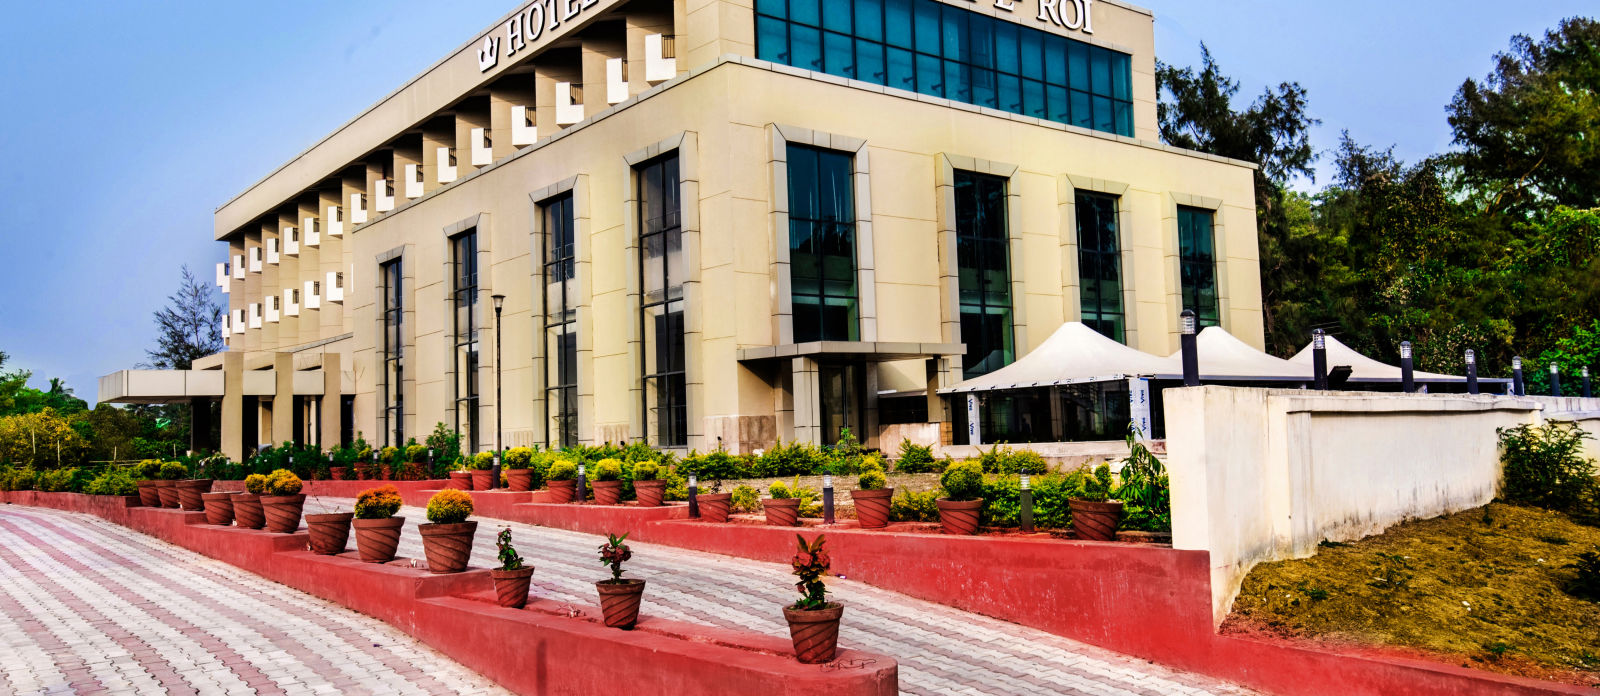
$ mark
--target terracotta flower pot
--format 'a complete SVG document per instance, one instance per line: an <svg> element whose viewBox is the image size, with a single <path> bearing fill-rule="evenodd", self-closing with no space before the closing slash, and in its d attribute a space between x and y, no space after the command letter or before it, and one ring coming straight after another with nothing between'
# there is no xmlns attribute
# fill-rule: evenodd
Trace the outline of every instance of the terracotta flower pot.
<svg viewBox="0 0 1600 696"><path fill-rule="evenodd" d="M333 555L345 552L350 533L354 513L305 514L305 519L309 534L309 542L312 552L321 555Z"/></svg>
<svg viewBox="0 0 1600 696"><path fill-rule="evenodd" d="M526 566L516 570L504 570L492 569L490 573L496 591L498 604L503 607L518 609L524 608L527 602L531 580L531 576L535 570L533 566Z"/></svg>
<svg viewBox="0 0 1600 696"><path fill-rule="evenodd" d="M595 503L601 505L615 505L621 503L622 489L622 481L591 481L590 484L594 492Z"/></svg>
<svg viewBox="0 0 1600 696"><path fill-rule="evenodd" d="M176 481L166 480L161 480L156 482L156 488L159 495L161 507L175 509L180 507L180 503L177 490Z"/></svg>
<svg viewBox="0 0 1600 696"><path fill-rule="evenodd" d="M471 472L465 471L453 471L449 473L449 487L460 490L472 490L472 477Z"/></svg>
<svg viewBox="0 0 1600 696"><path fill-rule="evenodd" d="M731 502L731 492L727 493L703 494L697 494L697 501L702 522L723 523L727 521Z"/></svg>
<svg viewBox="0 0 1600 696"><path fill-rule="evenodd" d="M264 512L259 495L248 493L235 493L233 499L233 506L235 525L241 528L258 530L263 528L265 524Z"/></svg>
<svg viewBox="0 0 1600 696"><path fill-rule="evenodd" d="M354 530L360 559L364 562L373 563L386 563L394 559L405 519L400 516L376 519L354 519L351 524Z"/></svg>
<svg viewBox="0 0 1600 696"><path fill-rule="evenodd" d="M644 481L635 481L634 485L639 507L654 507L661 506L663 501L666 482L662 480L648 480Z"/></svg>
<svg viewBox="0 0 1600 696"><path fill-rule="evenodd" d="M505 472L509 490L519 492L532 491L532 469L507 469Z"/></svg>
<svg viewBox="0 0 1600 696"><path fill-rule="evenodd" d="M977 531L979 516L983 506L983 499L968 501L953 501L945 498L935 500L940 512L941 528L944 534L965 535L971 535Z"/></svg>
<svg viewBox="0 0 1600 696"><path fill-rule="evenodd" d="M889 515L894 489L890 488L871 490L856 490L851 492L851 497L861 529L877 529L886 527L889 521Z"/></svg>
<svg viewBox="0 0 1600 696"><path fill-rule="evenodd" d="M176 486L182 509L189 511L204 511L204 501L202 494L209 492L213 483L211 479L179 480Z"/></svg>
<svg viewBox="0 0 1600 696"><path fill-rule="evenodd" d="M466 568L471 554L473 537L478 524L475 520L450 524L420 524L418 529L422 536L425 555L430 573L441 574L463 572Z"/></svg>
<svg viewBox="0 0 1600 696"><path fill-rule="evenodd" d="M302 494L287 496L277 496L261 495L261 504L265 518L267 530L274 533L287 534L296 532L300 526L301 516L306 495Z"/></svg>
<svg viewBox="0 0 1600 696"><path fill-rule="evenodd" d="M333 466L329 468L330 479L336 481L341 481L346 479L347 472L347 468L342 466Z"/></svg>
<svg viewBox="0 0 1600 696"><path fill-rule="evenodd" d="M471 483L471 490L480 491L491 489L492 476L493 472L490 470L475 470L470 471Z"/></svg>
<svg viewBox="0 0 1600 696"><path fill-rule="evenodd" d="M833 660L836 654L839 628L843 607L840 603L829 603L824 608L816 610L798 610L786 606L783 611L790 630L792 641L798 661L805 664L820 664Z"/></svg>
<svg viewBox="0 0 1600 696"><path fill-rule="evenodd" d="M576 482L573 480L553 480L548 482L547 486L550 493L550 503L568 503L572 502L576 494Z"/></svg>
<svg viewBox="0 0 1600 696"><path fill-rule="evenodd" d="M801 501L797 498L790 498L786 499L770 499L762 501L767 524L773 526L793 527L798 525L798 508Z"/></svg>
<svg viewBox="0 0 1600 696"><path fill-rule="evenodd" d="M234 516L233 498L234 494L226 492L207 492L201 494L204 501L204 507L207 518L207 523L212 525L225 526L232 524Z"/></svg>
<svg viewBox="0 0 1600 696"><path fill-rule="evenodd" d="M636 625L646 581L637 579L624 579L619 582L607 580L596 583L605 625L612 628L631 629Z"/></svg>
<svg viewBox="0 0 1600 696"><path fill-rule="evenodd" d="M161 507L161 502L157 486L159 482L155 480L141 480L137 482L137 488L140 505L148 507Z"/></svg>
<svg viewBox="0 0 1600 696"><path fill-rule="evenodd" d="M1123 503L1119 501L1096 502L1074 499L1068 499L1072 517L1072 525L1079 539L1103 541L1111 541L1115 539L1117 529L1121 520L1123 509Z"/></svg>

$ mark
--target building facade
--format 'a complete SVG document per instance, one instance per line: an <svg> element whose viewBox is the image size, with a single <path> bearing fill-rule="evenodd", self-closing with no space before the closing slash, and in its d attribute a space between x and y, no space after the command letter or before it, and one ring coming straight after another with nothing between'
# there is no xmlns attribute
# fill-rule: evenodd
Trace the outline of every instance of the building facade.
<svg viewBox="0 0 1600 696"><path fill-rule="evenodd" d="M1260 348L1263 333L1251 165L1158 143L1152 15L1115 0L579 0L549 0L525 5L215 211L214 238L228 246L216 280L228 297L227 350L182 373L120 372L101 379L102 401L221 401L221 449L235 459L262 443L296 440L331 445L359 434L380 445L424 438L437 422L461 430L470 449L646 440L661 447L751 451L782 440L835 441L846 426L868 445L949 441L955 415L935 390L1009 363L1066 321L1079 320L1128 345L1159 355L1174 351L1183 306Z"/></svg>

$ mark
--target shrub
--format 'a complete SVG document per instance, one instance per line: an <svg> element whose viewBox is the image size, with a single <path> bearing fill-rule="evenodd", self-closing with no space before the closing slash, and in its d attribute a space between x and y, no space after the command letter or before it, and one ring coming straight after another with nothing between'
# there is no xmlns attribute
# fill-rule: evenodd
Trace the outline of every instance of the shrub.
<svg viewBox="0 0 1600 696"><path fill-rule="evenodd" d="M428 448L421 445L410 445L405 448L405 456L407 461L411 463L425 463L427 460Z"/></svg>
<svg viewBox="0 0 1600 696"><path fill-rule="evenodd" d="M891 500L890 519L894 521L927 522L936 522L940 518L936 501L941 496L938 490L924 491L902 490Z"/></svg>
<svg viewBox="0 0 1600 696"><path fill-rule="evenodd" d="M681 466L685 474L692 474L702 481L715 482L719 483L724 480L739 478L738 459L730 455L725 450L720 449L703 455L696 453L692 453L685 458Z"/></svg>
<svg viewBox="0 0 1600 696"><path fill-rule="evenodd" d="M1071 519L1069 499L1082 497L1083 477L1082 472L1074 471L1066 474L1052 473L1030 477L1032 491L1034 523L1037 528L1068 528ZM984 511L981 522L984 526L1014 527L1020 524L1020 482L1017 476L1004 476L986 480L983 488Z"/></svg>
<svg viewBox="0 0 1600 696"><path fill-rule="evenodd" d="M486 451L473 454L470 461L471 469L483 471L491 470L494 462L494 453Z"/></svg>
<svg viewBox="0 0 1600 696"><path fill-rule="evenodd" d="M652 481L657 480L660 470L659 466L653 461L642 461L635 464L633 468L633 480L638 481Z"/></svg>
<svg viewBox="0 0 1600 696"><path fill-rule="evenodd" d="M827 454L812 444L804 442L793 442L786 445L780 441L756 460L757 476L780 476L811 475L820 473L829 460Z"/></svg>
<svg viewBox="0 0 1600 696"><path fill-rule="evenodd" d="M599 556L601 564L610 567L612 574L611 582L620 583L623 572L622 563L631 559L631 550L624 542L629 534L625 533L619 536L608 534L608 541L599 547Z"/></svg>
<svg viewBox="0 0 1600 696"><path fill-rule="evenodd" d="M459 433L449 428L443 422L436 422L435 428L427 438L425 444L436 453L436 457L432 474L436 477L443 478L443 474L454 468L457 463L461 458L461 437Z"/></svg>
<svg viewBox="0 0 1600 696"><path fill-rule="evenodd" d="M363 519L385 519L393 516L402 507L402 498L397 489L391 484L364 490L359 493L354 510L356 518Z"/></svg>
<svg viewBox="0 0 1600 696"><path fill-rule="evenodd" d="M17 491L32 490L37 482L37 474L33 469L26 467L8 468L0 471L0 490L9 491Z"/></svg>
<svg viewBox="0 0 1600 696"><path fill-rule="evenodd" d="M817 610L827 607L825 577L830 569L830 559L825 547L825 536L819 535L810 543L797 533L798 551L792 560L793 573L800 581L795 585L802 593L802 597L792 606L793 610Z"/></svg>
<svg viewBox="0 0 1600 696"><path fill-rule="evenodd" d="M769 496L773 499L792 499L794 495L789 486L780 481L774 481L769 486Z"/></svg>
<svg viewBox="0 0 1600 696"><path fill-rule="evenodd" d="M1589 551L1578 554L1578 560L1563 567L1576 570L1575 576L1568 585L1567 591L1574 596L1594 602L1600 602L1600 554L1595 551Z"/></svg>
<svg viewBox="0 0 1600 696"><path fill-rule="evenodd" d="M1001 460L999 466L999 473L1006 474L1042 474L1049 471L1048 462L1039 454L1031 450L1025 449L1008 452Z"/></svg>
<svg viewBox="0 0 1600 696"><path fill-rule="evenodd" d="M265 491L267 482L267 476L262 474L251 474L245 478L244 483L247 492L253 494L261 494Z"/></svg>
<svg viewBox="0 0 1600 696"><path fill-rule="evenodd" d="M730 503L730 510L737 512L754 513L760 509L760 494L754 487L742 484L735 487L732 491Z"/></svg>
<svg viewBox="0 0 1600 696"><path fill-rule="evenodd" d="M473 504L472 497L466 492L455 489L446 489L438 492L428 501L426 514L429 521L438 524L452 524L464 522L473 514Z"/></svg>
<svg viewBox="0 0 1600 696"><path fill-rule="evenodd" d="M533 450L528 447L515 447L506 451L503 456L503 463L505 468L521 470L530 468L533 457Z"/></svg>
<svg viewBox="0 0 1600 696"><path fill-rule="evenodd" d="M858 480L858 487L863 490L880 490L886 487L887 481L886 477L881 469L873 468L869 468L862 473Z"/></svg>
<svg viewBox="0 0 1600 696"><path fill-rule="evenodd" d="M263 489L263 494L274 496L290 496L299 494L303 486L302 479L288 469L278 469L267 475Z"/></svg>
<svg viewBox="0 0 1600 696"><path fill-rule="evenodd" d="M908 439L904 439L900 445L895 466L895 473L929 473L934 471L934 459L931 446L916 445Z"/></svg>
<svg viewBox="0 0 1600 696"><path fill-rule="evenodd" d="M497 536L497 556L501 563L499 570L504 571L518 570L524 567L522 559L511 543L511 527L505 527Z"/></svg>
<svg viewBox="0 0 1600 696"><path fill-rule="evenodd" d="M941 484L948 498L953 501L967 501L979 499L983 492L983 472L978 461L968 460L951 464L941 475Z"/></svg>
<svg viewBox="0 0 1600 696"><path fill-rule="evenodd" d="M1504 482L1500 496L1509 503L1531 505L1553 510L1584 513L1595 505L1596 473L1595 461L1581 457L1583 441L1591 436L1573 423L1550 422L1543 426L1522 425L1512 428L1498 428L1504 468Z"/></svg>
<svg viewBox="0 0 1600 696"><path fill-rule="evenodd" d="M622 464L621 460L614 458L608 458L599 461L594 467L593 472L593 479L596 481L617 481L622 479Z"/></svg>
<svg viewBox="0 0 1600 696"><path fill-rule="evenodd" d="M153 459L147 459L140 462L137 466L137 475L142 480L153 480L159 477L161 461Z"/></svg>
<svg viewBox="0 0 1600 696"><path fill-rule="evenodd" d="M78 470L74 468L67 469L57 469L40 472L37 476L35 486L38 491L45 492L61 492L70 490L70 485L74 476Z"/></svg>
<svg viewBox="0 0 1600 696"><path fill-rule="evenodd" d="M163 480L176 480L188 477L188 469L181 463L174 461L161 463L159 470L159 478Z"/></svg>
<svg viewBox="0 0 1600 696"><path fill-rule="evenodd" d="M401 455L401 451L396 446L386 446L380 450L378 456L380 462L395 462Z"/></svg>
<svg viewBox="0 0 1600 696"><path fill-rule="evenodd" d="M576 465L568 459L559 459L551 464L547 472L547 479L553 481L568 481L573 480L576 476Z"/></svg>
<svg viewBox="0 0 1600 696"><path fill-rule="evenodd" d="M101 495L122 496L133 495L137 493L137 482L129 472L120 470L107 469L84 486L83 492L92 495Z"/></svg>
<svg viewBox="0 0 1600 696"><path fill-rule="evenodd" d="M1104 502L1110 499L1113 488L1109 465L1103 462L1088 475L1084 476L1083 492L1081 500L1093 502Z"/></svg>
<svg viewBox="0 0 1600 696"><path fill-rule="evenodd" d="M1113 494L1124 503L1124 515L1121 526L1124 529L1155 532L1166 532L1171 530L1170 484L1164 466L1144 445L1137 440L1131 428L1127 441L1130 452L1118 474L1120 485Z"/></svg>

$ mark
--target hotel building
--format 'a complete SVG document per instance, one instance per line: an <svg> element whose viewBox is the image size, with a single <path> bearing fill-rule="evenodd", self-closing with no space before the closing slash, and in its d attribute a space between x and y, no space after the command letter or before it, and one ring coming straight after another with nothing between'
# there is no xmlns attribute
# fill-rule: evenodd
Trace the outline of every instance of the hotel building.
<svg viewBox="0 0 1600 696"><path fill-rule="evenodd" d="M215 279L227 296L226 349L185 371L123 371L101 378L101 401L194 403L201 423L220 416L221 451L236 459L263 443L293 440L331 445L361 434L378 445L424 438L438 421L461 430L468 447L575 444L643 440L662 447L751 451L792 439L829 443L847 426L870 446L951 441L964 415L935 391L1013 361L1066 321L1082 321L1123 343L1160 356L1174 351L1183 306L1259 348L1263 334L1251 165L1159 143L1152 13L1116 0L548 0L524 5L216 210L213 237L227 247Z"/></svg>

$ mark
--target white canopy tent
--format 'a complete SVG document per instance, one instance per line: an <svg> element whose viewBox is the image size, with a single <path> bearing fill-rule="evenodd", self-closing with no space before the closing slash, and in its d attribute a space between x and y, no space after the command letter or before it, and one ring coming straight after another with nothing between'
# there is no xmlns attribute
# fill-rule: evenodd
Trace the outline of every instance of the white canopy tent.
<svg viewBox="0 0 1600 696"><path fill-rule="evenodd" d="M1174 373L1176 364L1171 359L1155 356L1129 347L1104 336L1081 322L1066 322L1036 348L1009 365L994 371L939 390L941 394L964 393L1042 387L1123 380L1129 377Z"/></svg>
<svg viewBox="0 0 1600 696"><path fill-rule="evenodd" d="M1376 384L1381 383L1400 383L1402 379L1400 367L1381 362L1359 353L1334 337L1324 336L1327 364L1329 371L1338 366L1349 366L1352 371L1347 382ZM1413 370L1413 381L1420 383L1465 383L1467 377ZM1301 351L1291 358L1290 362L1302 365L1307 369L1313 369L1313 343L1308 343ZM1478 378L1481 384L1505 384L1510 381L1503 378Z"/></svg>
<svg viewBox="0 0 1600 696"><path fill-rule="evenodd" d="M1239 381L1308 382L1313 379L1312 368L1278 358L1254 348L1217 326L1210 326L1202 330L1196 338L1199 374L1203 381ZM1175 369L1170 370L1162 377L1181 378L1181 350L1165 358Z"/></svg>

